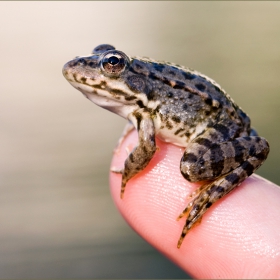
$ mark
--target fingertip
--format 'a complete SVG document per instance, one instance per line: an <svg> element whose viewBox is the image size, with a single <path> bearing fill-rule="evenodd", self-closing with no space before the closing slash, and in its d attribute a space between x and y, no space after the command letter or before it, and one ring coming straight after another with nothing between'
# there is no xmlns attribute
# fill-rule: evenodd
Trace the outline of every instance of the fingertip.
<svg viewBox="0 0 280 280"><path fill-rule="evenodd" d="M180 238L185 223L184 219L177 220L187 204L187 198L196 188L200 184L192 184L186 181L182 176L179 169L179 165L184 149L156 140L159 148L154 157L146 168L128 182L122 199L120 195L121 189L121 174L110 173L111 193L117 207L130 226L151 244L193 276L203 278L215 278L219 277L226 278L254 277L258 275L264 277L274 277L278 274L270 272L265 274L267 262L275 266L276 255L270 256L262 250L262 246L255 246L259 243L279 254L278 259L280 255L280 236L279 231L272 231L271 227L276 223L280 224L279 213L280 209L279 204L280 193L278 188L273 184L255 175L251 177L229 195L222 199L209 209L203 217L201 224L190 231L184 239ZM120 148L120 152L113 157L112 166L122 168L127 155L126 146L137 146L137 132L135 131L127 136ZM269 223L269 218L273 219L273 224ZM268 260L263 262L263 255ZM268 209L262 213L260 209Z"/></svg>

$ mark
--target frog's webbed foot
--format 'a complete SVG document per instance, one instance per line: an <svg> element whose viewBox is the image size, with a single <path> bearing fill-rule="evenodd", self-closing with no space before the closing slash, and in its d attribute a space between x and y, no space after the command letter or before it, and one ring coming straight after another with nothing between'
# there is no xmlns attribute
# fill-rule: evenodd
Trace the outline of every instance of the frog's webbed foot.
<svg viewBox="0 0 280 280"><path fill-rule="evenodd" d="M187 206L177 218L177 221L184 217L184 216L186 217L188 216L191 209L192 209L193 203L196 197L203 191L207 188L209 187L209 183L206 183L199 187L189 195L188 195L187 199L192 199L188 204Z"/></svg>
<svg viewBox="0 0 280 280"><path fill-rule="evenodd" d="M206 210L219 198L213 199L213 195L211 196L215 191L214 189L215 182L213 182L209 184L205 184L197 189L194 199L190 202L189 202L187 206L183 211L178 217L177 220L178 220L185 216L187 217L186 222L184 227L180 238L178 242L177 247L180 248L184 238L189 231L189 230L193 228L201 222L203 214L207 211ZM220 183L224 178L223 177L223 179L219 179Z"/></svg>
<svg viewBox="0 0 280 280"><path fill-rule="evenodd" d="M198 194L203 190L210 184L208 183L206 183L196 189L189 195L188 195L187 199L190 199L196 197L197 195Z"/></svg>

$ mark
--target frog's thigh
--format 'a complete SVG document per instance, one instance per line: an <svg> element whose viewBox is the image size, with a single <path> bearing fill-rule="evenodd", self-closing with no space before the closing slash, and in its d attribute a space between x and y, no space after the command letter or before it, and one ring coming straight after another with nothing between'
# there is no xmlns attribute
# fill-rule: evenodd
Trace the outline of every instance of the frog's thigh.
<svg viewBox="0 0 280 280"><path fill-rule="evenodd" d="M146 167L152 158L156 150L155 135L155 130L153 121L148 113L144 112L138 112L134 114L136 119L137 119L138 141L139 142L138 146L134 148L134 150L130 153L125 162L122 179L121 196L123 195L126 184L130 179Z"/></svg>
<svg viewBox="0 0 280 280"><path fill-rule="evenodd" d="M259 161L263 160L261 155L267 153L268 145L265 139L257 136L250 136L248 137L242 137L229 141L218 143L214 143L204 138L197 138L186 150L181 160L181 173L186 179L192 182L204 180L212 180L225 174L226 174L235 169L248 159L257 155L261 158L254 160Z"/></svg>

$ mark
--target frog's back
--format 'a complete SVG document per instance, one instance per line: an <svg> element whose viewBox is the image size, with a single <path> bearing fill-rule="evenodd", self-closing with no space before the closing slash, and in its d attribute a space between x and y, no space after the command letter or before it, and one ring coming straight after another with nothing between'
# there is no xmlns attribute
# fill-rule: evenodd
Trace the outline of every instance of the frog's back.
<svg viewBox="0 0 280 280"><path fill-rule="evenodd" d="M177 65L171 63L154 61L149 58L133 58L129 70L126 74L128 78L128 83L132 76L141 76L144 80L145 88L140 89L147 95L149 102L149 106L154 109L159 119L157 128L160 138L181 145L190 141L208 127L210 127L219 122L230 124L232 122L239 127L235 129L244 135L249 134L250 128L250 119L234 102L228 94L214 81L196 71Z"/></svg>

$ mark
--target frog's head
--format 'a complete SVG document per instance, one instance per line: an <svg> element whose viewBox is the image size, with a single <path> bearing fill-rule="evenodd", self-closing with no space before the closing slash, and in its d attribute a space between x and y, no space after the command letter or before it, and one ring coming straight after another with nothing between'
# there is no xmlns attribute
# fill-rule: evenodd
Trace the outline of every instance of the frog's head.
<svg viewBox="0 0 280 280"><path fill-rule="evenodd" d="M148 101L145 92L148 89L144 78L138 74L137 76L131 70L131 65L132 61L127 55L122 52L117 50L112 46L107 44L103 44L96 47L89 56L83 56L77 57L65 64L63 68L63 74L70 84L83 93L85 96L96 104L102 107L118 114L123 117L127 117L129 113L133 111L138 107L137 102L142 105L146 105Z"/></svg>

